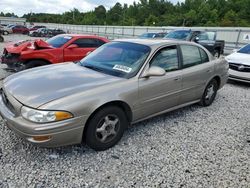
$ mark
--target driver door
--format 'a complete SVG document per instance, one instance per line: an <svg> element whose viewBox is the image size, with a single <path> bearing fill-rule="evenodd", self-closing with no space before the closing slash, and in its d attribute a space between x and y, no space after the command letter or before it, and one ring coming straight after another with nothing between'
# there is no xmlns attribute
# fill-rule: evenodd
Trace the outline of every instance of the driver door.
<svg viewBox="0 0 250 188"><path fill-rule="evenodd" d="M164 69L167 73L163 76L152 76L148 78L139 78L139 90L140 108L138 117L143 118L151 115L168 109L178 105L180 100L182 85L182 71L180 70L179 55L178 49L176 45L172 46L168 46L163 48L158 51L150 62L149 67L154 66L158 66Z"/></svg>
<svg viewBox="0 0 250 188"><path fill-rule="evenodd" d="M98 46L99 45L96 39L86 38L80 38L82 39L77 39L70 44L69 47L71 44L75 44L79 47L75 48L67 48L67 46L64 50L64 61L78 61L80 60L87 55L88 52L91 52L95 50Z"/></svg>

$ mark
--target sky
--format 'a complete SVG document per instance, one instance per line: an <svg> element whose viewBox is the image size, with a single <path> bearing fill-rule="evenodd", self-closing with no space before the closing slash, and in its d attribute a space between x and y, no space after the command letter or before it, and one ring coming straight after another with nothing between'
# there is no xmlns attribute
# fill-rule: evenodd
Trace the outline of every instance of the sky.
<svg viewBox="0 0 250 188"><path fill-rule="evenodd" d="M83 12L94 10L94 8L100 5L103 5L108 9L113 6L114 6L116 2L118 2L122 4L127 3L128 5L133 4L134 1L137 2L140 0L86 0L0 0L0 12L8 13L7 12L13 13L19 16L22 16L23 14L31 12L36 13L62 13L66 11L68 11L74 8L76 8ZM170 0L175 3L178 0Z"/></svg>

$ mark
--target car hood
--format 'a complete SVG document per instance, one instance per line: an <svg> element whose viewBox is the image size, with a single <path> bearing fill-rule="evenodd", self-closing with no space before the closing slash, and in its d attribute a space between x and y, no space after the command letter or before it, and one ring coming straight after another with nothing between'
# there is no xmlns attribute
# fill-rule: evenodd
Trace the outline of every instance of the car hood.
<svg viewBox="0 0 250 188"><path fill-rule="evenodd" d="M10 94L23 104L35 108L37 108L42 105L54 100L74 94L79 92L83 92L103 85L122 80L122 78L120 78L108 75L86 68L74 63L62 63L55 65L51 65L35 68L17 73L8 77L4 81L4 90Z"/></svg>
<svg viewBox="0 0 250 188"><path fill-rule="evenodd" d="M19 41L15 43L8 43L5 47L6 50L10 53L14 53L19 54L23 51L25 51L29 50L29 51L37 49L37 48L41 49L49 49L54 48L51 46L46 42L41 39L38 39L33 41L29 40L23 41Z"/></svg>
<svg viewBox="0 0 250 188"><path fill-rule="evenodd" d="M250 54L247 54L235 52L236 53L229 54L231 55L226 56L226 60L230 63L236 63L246 65L250 65Z"/></svg>

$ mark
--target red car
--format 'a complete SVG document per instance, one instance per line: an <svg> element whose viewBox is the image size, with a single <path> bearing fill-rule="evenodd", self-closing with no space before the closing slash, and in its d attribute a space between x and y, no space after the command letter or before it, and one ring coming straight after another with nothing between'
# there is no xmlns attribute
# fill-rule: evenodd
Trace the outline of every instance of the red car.
<svg viewBox="0 0 250 188"><path fill-rule="evenodd" d="M22 25L16 25L12 27L13 34L14 33L28 34L29 33L29 29L26 27Z"/></svg>
<svg viewBox="0 0 250 188"><path fill-rule="evenodd" d="M78 61L87 55L87 53L94 51L98 47L110 41L108 39L97 36L91 35L66 34L62 34L51 38L46 41L40 39L33 41L22 41L15 43L10 43L5 46L3 54L1 57L1 63L7 64L8 68L14 71L18 71L34 67L51 64L64 62L71 61Z"/></svg>

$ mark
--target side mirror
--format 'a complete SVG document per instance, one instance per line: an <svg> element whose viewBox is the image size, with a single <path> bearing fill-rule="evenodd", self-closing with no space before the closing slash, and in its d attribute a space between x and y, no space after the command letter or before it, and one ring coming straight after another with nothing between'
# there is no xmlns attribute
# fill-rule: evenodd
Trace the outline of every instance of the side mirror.
<svg viewBox="0 0 250 188"><path fill-rule="evenodd" d="M163 68L157 66L153 66L151 67L141 76L145 78L153 76L163 76L167 73L166 72Z"/></svg>
<svg viewBox="0 0 250 188"><path fill-rule="evenodd" d="M195 41L196 43L199 41L199 37L195 37L194 39L194 43Z"/></svg>
<svg viewBox="0 0 250 188"><path fill-rule="evenodd" d="M71 49L78 48L78 45L76 44L72 44L70 45L66 48Z"/></svg>

